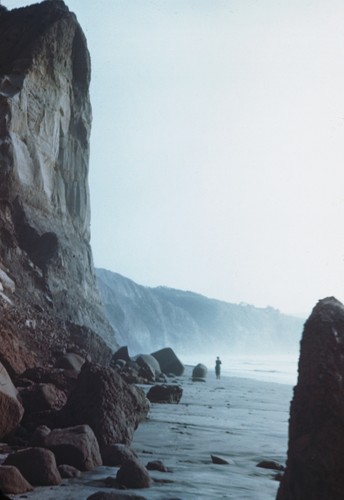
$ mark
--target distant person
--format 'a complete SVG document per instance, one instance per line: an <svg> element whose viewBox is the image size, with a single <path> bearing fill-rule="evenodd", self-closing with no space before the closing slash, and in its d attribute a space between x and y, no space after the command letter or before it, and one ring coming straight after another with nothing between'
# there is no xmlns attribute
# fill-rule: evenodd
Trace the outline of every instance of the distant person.
<svg viewBox="0 0 344 500"><path fill-rule="evenodd" d="M219 357L217 357L215 363L215 370L216 378L219 379L220 377L221 369L221 365L222 363Z"/></svg>

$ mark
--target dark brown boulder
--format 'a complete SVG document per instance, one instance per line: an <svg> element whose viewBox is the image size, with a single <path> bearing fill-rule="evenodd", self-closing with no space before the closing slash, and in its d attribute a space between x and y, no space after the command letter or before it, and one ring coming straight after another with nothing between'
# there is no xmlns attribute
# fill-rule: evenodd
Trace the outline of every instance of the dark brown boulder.
<svg viewBox="0 0 344 500"><path fill-rule="evenodd" d="M1 438L15 429L19 424L23 416L24 409L17 397L18 393L11 380L4 366L0 362L0 438Z"/></svg>
<svg viewBox="0 0 344 500"><path fill-rule="evenodd" d="M85 362L85 358L84 358L76 353L66 353L58 358L55 364L55 367L69 370L73 370L77 372L80 372L81 368Z"/></svg>
<svg viewBox="0 0 344 500"><path fill-rule="evenodd" d="M58 469L62 478L67 479L80 477L81 475L81 471L76 468L68 464L58 465Z"/></svg>
<svg viewBox="0 0 344 500"><path fill-rule="evenodd" d="M42 448L28 448L10 454L4 462L4 465L12 465L18 468L21 473L29 483L35 486L41 486L58 485L61 481L61 477L56 464L55 456L50 450Z"/></svg>
<svg viewBox="0 0 344 500"><path fill-rule="evenodd" d="M182 387L178 385L166 384L162 384L160 385L156 385L150 388L147 394L147 398L152 402L157 403L168 403L175 404L179 403L182 396L183 391Z"/></svg>
<svg viewBox="0 0 344 500"><path fill-rule="evenodd" d="M117 473L116 478L119 484L127 488L146 488L150 487L151 483L151 479L148 472L146 468L136 460L131 460L123 463Z"/></svg>
<svg viewBox="0 0 344 500"><path fill-rule="evenodd" d="M128 352L128 347L126 346L122 346L113 354L112 358L111 363L115 363L118 360L124 360L125 362L129 362L131 359Z"/></svg>
<svg viewBox="0 0 344 500"><path fill-rule="evenodd" d="M204 364L200 363L193 368L192 375L192 379L195 380L203 380L206 378L207 372L207 368Z"/></svg>
<svg viewBox="0 0 344 500"><path fill-rule="evenodd" d="M100 453L99 446L93 431L88 425L79 425L74 427L59 429L55 429L51 431L44 426L41 433L36 432L37 445L51 450L54 454L58 465L67 464L72 466L81 471L89 471L101 465L102 461Z"/></svg>
<svg viewBox="0 0 344 500"><path fill-rule="evenodd" d="M156 470L162 472L168 472L168 470L167 468L162 461L158 460L156 460L148 462L146 466L147 470Z"/></svg>
<svg viewBox="0 0 344 500"><path fill-rule="evenodd" d="M174 352L171 348L165 348L158 351L152 353L152 355L158 362L160 366L162 372L166 374L172 374L180 376L184 373L184 367L183 365Z"/></svg>
<svg viewBox="0 0 344 500"><path fill-rule="evenodd" d="M330 297L319 301L305 324L301 344L298 381L295 388L290 413L288 457L286 471L282 479L277 497L278 500L342 500L344 493L344 463L343 459L344 439L344 399L343 395L344 379L344 306L334 298Z"/></svg>
<svg viewBox="0 0 344 500"><path fill-rule="evenodd" d="M101 451L102 458L103 462L103 465L110 466L118 466L122 465L124 461L136 459L137 457L135 452L127 446L123 444L115 444L111 445L106 445Z"/></svg>
<svg viewBox="0 0 344 500"><path fill-rule="evenodd" d="M125 382L113 369L90 363L85 363L80 373L76 387L69 397L66 406L62 411L64 420L70 425L88 424L94 432L101 448L109 444L121 443L130 444L134 431L138 425L146 416L149 410L149 403L142 390Z"/></svg>
<svg viewBox="0 0 344 500"><path fill-rule="evenodd" d="M21 494L33 490L32 486L28 482L23 476L17 468L13 466L8 465L6 466L0 466L0 490L2 493L17 494ZM0 495L0 499L2 498Z"/></svg>
<svg viewBox="0 0 344 500"><path fill-rule="evenodd" d="M22 375L15 380L15 386L24 387L28 385L27 381L32 381L32 383L41 384L52 384L63 391L68 395L75 386L79 373L78 371L58 368L50 368L36 367L27 369Z"/></svg>
<svg viewBox="0 0 344 500"><path fill-rule="evenodd" d="M26 421L28 416L42 411L51 410L59 410L66 404L67 398L66 393L52 384L33 384L33 385L20 390L19 393L24 406Z"/></svg>
<svg viewBox="0 0 344 500"><path fill-rule="evenodd" d="M135 495L129 494L125 494L114 492L110 492L100 491L93 494L86 499L89 500L147 500L146 497Z"/></svg>

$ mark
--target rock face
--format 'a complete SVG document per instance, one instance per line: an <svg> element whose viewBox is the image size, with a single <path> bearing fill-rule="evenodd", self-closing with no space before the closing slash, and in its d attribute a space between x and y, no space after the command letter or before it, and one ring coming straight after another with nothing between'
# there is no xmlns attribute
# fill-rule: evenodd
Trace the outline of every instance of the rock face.
<svg viewBox="0 0 344 500"><path fill-rule="evenodd" d="M224 350L234 353L267 354L268 352L297 353L304 320L283 314L271 307L259 308L246 304L233 304L208 298L199 294L165 287L151 288L139 285L133 281L118 274L102 269L96 269L99 287L108 320L119 333L118 338L120 343L128 345L130 352L151 352L171 345L176 352L199 354L215 357Z"/></svg>
<svg viewBox="0 0 344 500"><path fill-rule="evenodd" d="M17 391L12 382L4 366L0 363L0 438L4 437L18 426L23 416L24 409L17 397Z"/></svg>
<svg viewBox="0 0 344 500"><path fill-rule="evenodd" d="M288 458L286 472L282 480L277 497L278 500L303 500L308 498L314 500L339 500L343 499L344 483L344 464L343 460L344 438L344 400L343 396L344 380L344 306L332 297L319 301L305 325L301 345L298 382L295 388L290 413Z"/></svg>
<svg viewBox="0 0 344 500"><path fill-rule="evenodd" d="M91 122L91 110L89 98L90 60L84 35L75 17L61 0L54 0L11 11L0 10L0 302L3 319L9 318L9 324L13 323L12 308L17 307L14 317L18 319L22 310L24 316L15 330L25 338L24 330L52 337L52 346L58 344L58 335L66 329L66 338L78 334L72 325L101 335L108 345L117 347L113 331L104 317L95 279L90 243L90 207L88 185L89 138ZM33 343L28 350L40 350Z"/></svg>

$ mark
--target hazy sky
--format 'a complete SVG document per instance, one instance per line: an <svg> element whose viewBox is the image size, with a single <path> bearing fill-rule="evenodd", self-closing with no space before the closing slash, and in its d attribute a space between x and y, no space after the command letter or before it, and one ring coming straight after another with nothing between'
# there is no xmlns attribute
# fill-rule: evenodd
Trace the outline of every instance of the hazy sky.
<svg viewBox="0 0 344 500"><path fill-rule="evenodd" d="M339 0L65 0L70 9L76 13L87 37L92 60L92 85L93 125L91 141L90 183L92 214L92 243L95 265L118 272L144 285L163 285L190 290L232 302L246 302L259 306L271 305L285 312L309 312L318 299L331 294L344 301L344 1ZM2 4L10 8L35 2L3 0Z"/></svg>

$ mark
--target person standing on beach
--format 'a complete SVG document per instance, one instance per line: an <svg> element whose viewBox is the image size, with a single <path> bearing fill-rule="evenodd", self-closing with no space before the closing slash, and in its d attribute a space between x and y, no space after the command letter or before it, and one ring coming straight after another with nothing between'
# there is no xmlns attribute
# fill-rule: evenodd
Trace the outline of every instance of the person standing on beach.
<svg viewBox="0 0 344 500"><path fill-rule="evenodd" d="M220 378L221 366L222 363L219 357L217 356L215 363L215 370L216 378L218 379Z"/></svg>

